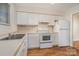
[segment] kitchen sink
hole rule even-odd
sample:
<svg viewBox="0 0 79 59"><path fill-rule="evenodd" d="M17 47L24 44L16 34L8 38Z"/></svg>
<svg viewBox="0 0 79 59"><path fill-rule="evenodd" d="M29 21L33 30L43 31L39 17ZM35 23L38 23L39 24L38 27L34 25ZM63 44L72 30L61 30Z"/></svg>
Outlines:
<svg viewBox="0 0 79 59"><path fill-rule="evenodd" d="M6 38L0 39L1 40L10 40L21 39L26 35L24 34L15 34L8 37L4 37Z"/></svg>
<svg viewBox="0 0 79 59"><path fill-rule="evenodd" d="M15 34L17 35L13 35L12 34L11 39L22 39L23 38L25 34Z"/></svg>

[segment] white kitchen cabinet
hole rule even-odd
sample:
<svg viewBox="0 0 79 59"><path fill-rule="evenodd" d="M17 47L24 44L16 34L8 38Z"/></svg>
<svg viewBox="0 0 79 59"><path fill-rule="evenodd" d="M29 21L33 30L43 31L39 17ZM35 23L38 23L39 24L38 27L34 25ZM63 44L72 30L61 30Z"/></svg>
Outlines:
<svg viewBox="0 0 79 59"><path fill-rule="evenodd" d="M26 54L24 53L28 51L26 51L26 46L24 42L23 42L20 47L18 52L16 56L25 56Z"/></svg>
<svg viewBox="0 0 79 59"><path fill-rule="evenodd" d="M17 13L17 24L20 25L27 25L28 23L29 16L28 13L18 12Z"/></svg>
<svg viewBox="0 0 79 59"><path fill-rule="evenodd" d="M17 56L23 56L24 51L23 53L23 51L24 45L23 43L19 49L18 54L17 52Z"/></svg>
<svg viewBox="0 0 79 59"><path fill-rule="evenodd" d="M57 34L56 32L52 34L52 40L53 46L56 45L58 45L58 32Z"/></svg>
<svg viewBox="0 0 79 59"><path fill-rule="evenodd" d="M63 46L69 46L69 31L67 30L60 30L58 40L59 43L58 43L60 47Z"/></svg>
<svg viewBox="0 0 79 59"><path fill-rule="evenodd" d="M60 20L58 23L58 38L59 46L70 46L69 41L70 43L70 25L69 21L65 20Z"/></svg>
<svg viewBox="0 0 79 59"><path fill-rule="evenodd" d="M29 33L27 39L28 37L28 46L29 50L31 48L39 48L40 47L39 34L33 33Z"/></svg>
<svg viewBox="0 0 79 59"><path fill-rule="evenodd" d="M39 16L40 18L39 22L50 22L50 16L52 15L41 15Z"/></svg>
<svg viewBox="0 0 79 59"><path fill-rule="evenodd" d="M61 25L58 27L63 28L68 28L68 30L70 26L68 25L70 25L69 22L70 21L64 20L60 20L58 24Z"/></svg>
<svg viewBox="0 0 79 59"><path fill-rule="evenodd" d="M27 36L23 36L25 37L21 40L23 40L21 43L19 49L18 47L18 51L16 55L17 56L27 56L27 42L28 44L27 40Z"/></svg>
<svg viewBox="0 0 79 59"><path fill-rule="evenodd" d="M36 14L27 13L21 12L17 12L17 24L20 25L38 25L38 18Z"/></svg>
<svg viewBox="0 0 79 59"><path fill-rule="evenodd" d="M28 14L29 16L28 25L38 25L39 19L39 15L38 14L34 14L30 13Z"/></svg>
<svg viewBox="0 0 79 59"><path fill-rule="evenodd" d="M20 25L38 25L40 21L41 22L49 22L49 25L54 25L54 21L52 20L61 20L62 18L62 16L57 16L49 15L39 14L31 13L21 12L17 12L17 24Z"/></svg>
<svg viewBox="0 0 79 59"><path fill-rule="evenodd" d="M49 43L40 44L40 48L50 48L54 45L51 43L53 42Z"/></svg>

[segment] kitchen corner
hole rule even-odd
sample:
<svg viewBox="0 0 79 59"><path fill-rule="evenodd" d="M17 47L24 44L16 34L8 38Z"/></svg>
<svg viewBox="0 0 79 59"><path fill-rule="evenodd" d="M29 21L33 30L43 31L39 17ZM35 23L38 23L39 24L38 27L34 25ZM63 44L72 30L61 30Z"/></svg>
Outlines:
<svg viewBox="0 0 79 59"><path fill-rule="evenodd" d="M66 3L61 4L63 3L56 3L53 5L52 5L49 3L33 3L35 4L29 3L23 3L25 4L19 3L20 4L16 3L0 3L0 56L42 56L40 55L45 56L51 55L49 56L54 56L54 52L56 51L55 56L58 54L60 56L62 51L63 56L63 49L67 53L66 48L71 48L75 46L73 45L75 41L79 41L79 12L78 13L78 14L73 17L75 18L71 17L74 11L79 10L78 7L79 9L79 4L70 3L64 4ZM79 43L75 43L77 44L79 45ZM73 21L71 20L74 19ZM79 48L79 46L77 47ZM74 9L75 8L77 9ZM73 36L75 37L72 37ZM41 54L42 53L44 54Z"/></svg>
<svg viewBox="0 0 79 59"><path fill-rule="evenodd" d="M21 53L25 51L22 49L26 49L26 44L23 42L27 42L26 39L27 36L25 35L22 39L18 39L8 40L1 40L0 43L0 56L16 56L25 55L23 54ZM23 50L23 51L22 52L22 50Z"/></svg>

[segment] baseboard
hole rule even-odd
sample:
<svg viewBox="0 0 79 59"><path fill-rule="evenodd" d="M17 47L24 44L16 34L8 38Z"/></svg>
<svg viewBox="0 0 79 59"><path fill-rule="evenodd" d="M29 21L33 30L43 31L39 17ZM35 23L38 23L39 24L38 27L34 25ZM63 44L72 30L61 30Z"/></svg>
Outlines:
<svg viewBox="0 0 79 59"><path fill-rule="evenodd" d="M61 48L69 47L71 46L58 46Z"/></svg>
<svg viewBox="0 0 79 59"><path fill-rule="evenodd" d="M58 47L58 45L53 45L53 47Z"/></svg>
<svg viewBox="0 0 79 59"><path fill-rule="evenodd" d="M47 48L49 49L55 47L63 48L68 47L72 47L70 46L62 46L54 45L53 47ZM47 49L45 48L36 47L34 48L30 48L27 50L36 49ZM74 47L73 46L73 48L74 48Z"/></svg>
<svg viewBox="0 0 79 59"><path fill-rule="evenodd" d="M40 49L40 47L36 47L32 48L28 48L28 50L35 49Z"/></svg>

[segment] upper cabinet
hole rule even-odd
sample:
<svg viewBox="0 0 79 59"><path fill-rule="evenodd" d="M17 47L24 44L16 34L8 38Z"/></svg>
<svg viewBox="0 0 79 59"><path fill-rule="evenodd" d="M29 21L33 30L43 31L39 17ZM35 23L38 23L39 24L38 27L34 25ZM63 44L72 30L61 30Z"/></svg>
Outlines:
<svg viewBox="0 0 79 59"><path fill-rule="evenodd" d="M20 12L18 10L17 15L17 25L37 25L41 22L48 22L50 26L51 25L54 25L54 20L60 20L61 16L56 16L50 15L40 14L32 13Z"/></svg>
<svg viewBox="0 0 79 59"><path fill-rule="evenodd" d="M39 19L39 15L37 14L35 14L29 13L28 25L38 25Z"/></svg>
<svg viewBox="0 0 79 59"><path fill-rule="evenodd" d="M8 3L0 3L0 23L1 25L5 25L9 24L10 21L9 16L10 12L9 14L10 8Z"/></svg>
<svg viewBox="0 0 79 59"><path fill-rule="evenodd" d="M17 24L20 25L38 25L38 15L34 14L27 13L21 12L17 12Z"/></svg>
<svg viewBox="0 0 79 59"><path fill-rule="evenodd" d="M29 18L27 13L23 13L19 12L17 14L17 24L20 25L26 25L28 22L28 18Z"/></svg>

